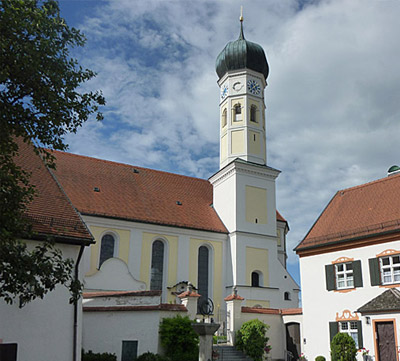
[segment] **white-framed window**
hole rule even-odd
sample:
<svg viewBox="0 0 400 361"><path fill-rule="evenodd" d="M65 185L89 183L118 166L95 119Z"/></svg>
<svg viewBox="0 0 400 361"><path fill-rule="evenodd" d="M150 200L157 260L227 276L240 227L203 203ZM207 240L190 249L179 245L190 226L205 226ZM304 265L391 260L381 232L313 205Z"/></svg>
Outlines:
<svg viewBox="0 0 400 361"><path fill-rule="evenodd" d="M400 281L400 255L395 255L391 256L381 257L379 260L380 264L381 276L382 284L386 284L399 283Z"/></svg>
<svg viewBox="0 0 400 361"><path fill-rule="evenodd" d="M150 290L163 290L164 268L164 260L165 246L163 241L157 239L153 242L152 247L151 265L150 286Z"/></svg>
<svg viewBox="0 0 400 361"><path fill-rule="evenodd" d="M339 323L339 332L348 334L352 337L355 342L357 350L359 348L358 341L358 325L357 321L342 321L340 322Z"/></svg>
<svg viewBox="0 0 400 361"><path fill-rule="evenodd" d="M354 288L353 266L352 262L348 262L350 263L344 263L336 264L335 267L336 285L336 289Z"/></svg>

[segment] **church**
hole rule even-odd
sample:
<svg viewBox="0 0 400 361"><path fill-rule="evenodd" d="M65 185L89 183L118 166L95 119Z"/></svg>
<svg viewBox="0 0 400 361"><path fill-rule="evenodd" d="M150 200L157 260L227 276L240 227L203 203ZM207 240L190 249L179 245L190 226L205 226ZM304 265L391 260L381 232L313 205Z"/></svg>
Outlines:
<svg viewBox="0 0 400 361"><path fill-rule="evenodd" d="M233 341L235 330L248 319L241 316L245 309L252 318L264 316L281 318L285 310L297 310L300 289L286 269L286 236L289 229L288 223L276 209L276 181L281 171L267 165L266 122L264 96L269 70L265 53L261 46L247 40L244 35L242 16L238 39L227 44L217 57L216 69L220 91L219 121L220 127L220 169L208 179L201 179L63 152L55 151L57 169L50 171L62 191L79 214L94 239L93 243L84 250L81 269L84 285L82 327L82 346L95 352L113 352L121 361L148 351L159 352L158 325L160 318L188 311L191 317L198 315L202 304L213 302L213 319L222 325L220 333L228 334L228 340ZM276 326L273 347L274 359L283 359L285 330ZM226 305L240 300L239 313ZM192 303L191 298L197 300L197 306ZM300 314L302 310L287 314Z"/></svg>

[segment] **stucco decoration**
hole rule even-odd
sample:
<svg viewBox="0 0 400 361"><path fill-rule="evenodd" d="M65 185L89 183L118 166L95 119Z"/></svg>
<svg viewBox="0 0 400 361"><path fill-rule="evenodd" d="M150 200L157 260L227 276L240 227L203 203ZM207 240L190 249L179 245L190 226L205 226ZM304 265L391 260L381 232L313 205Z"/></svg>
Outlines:
<svg viewBox="0 0 400 361"><path fill-rule="evenodd" d="M387 256L396 255L400 254L400 251L393 249L387 249L389 250L384 250L383 252L376 254L376 257L380 257Z"/></svg>
<svg viewBox="0 0 400 361"><path fill-rule="evenodd" d="M354 261L354 258L343 257L339 257L339 258L331 262L333 264L343 263L350 262Z"/></svg>
<svg viewBox="0 0 400 361"><path fill-rule="evenodd" d="M147 288L145 283L135 279L129 271L127 264L119 258L110 258L103 263L99 271L93 275L85 278L84 287L87 290L98 290L129 291L144 290Z"/></svg>
<svg viewBox="0 0 400 361"><path fill-rule="evenodd" d="M337 311L336 316L336 320L337 322L342 321L354 321L359 320L359 316L357 314L353 315L352 316L352 312L349 310L347 309L342 312L342 316L339 316L339 314Z"/></svg>

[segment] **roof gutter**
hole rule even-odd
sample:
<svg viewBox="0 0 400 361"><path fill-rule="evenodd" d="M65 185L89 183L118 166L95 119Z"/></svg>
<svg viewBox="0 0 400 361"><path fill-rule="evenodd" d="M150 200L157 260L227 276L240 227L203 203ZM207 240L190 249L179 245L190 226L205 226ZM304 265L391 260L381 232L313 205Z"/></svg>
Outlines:
<svg viewBox="0 0 400 361"><path fill-rule="evenodd" d="M79 300L75 300L73 305L74 307L74 312L73 333L73 361L77 361L78 359L77 350L78 352L78 344L77 346L78 338L78 312ZM86 245L81 245L77 260L76 259L75 270L75 276L74 274L75 281L79 281L79 264L81 260L85 246Z"/></svg>

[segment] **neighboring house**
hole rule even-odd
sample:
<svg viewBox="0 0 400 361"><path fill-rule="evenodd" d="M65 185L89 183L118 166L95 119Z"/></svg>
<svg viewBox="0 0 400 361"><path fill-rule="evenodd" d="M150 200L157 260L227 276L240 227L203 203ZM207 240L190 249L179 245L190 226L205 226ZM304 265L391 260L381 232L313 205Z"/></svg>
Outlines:
<svg viewBox="0 0 400 361"><path fill-rule="evenodd" d="M398 289L400 285L400 175L395 172L389 173L389 177L337 192L300 244L295 249L300 258L303 316L303 333L304 351L307 357L312 360L319 355L329 358L330 342L334 335L340 332L348 333L355 341L358 348L366 348L375 361L398 361L400 309L400 293ZM360 351L358 358L363 359Z"/></svg>
<svg viewBox="0 0 400 361"><path fill-rule="evenodd" d="M245 300L245 307L297 308L299 288L286 269L286 235L289 229L286 220L276 211L275 180L281 172L266 165L266 147L264 90L269 69L263 49L258 45L245 40L241 29L239 39L228 44L217 58L217 71L220 89L220 170L208 180L200 179L62 152L54 152L57 159L57 179L95 237L96 242L84 255L86 269L85 292L109 291L161 291L161 303L180 303L177 293L177 287L188 282L194 285L200 295L199 303L210 297L214 303L214 318L226 328L227 310L224 298L231 294L233 286ZM118 360L122 356L123 340L135 341L129 329L125 329L125 333L120 333L112 349L117 351ZM139 339L136 348L138 355L149 350L148 341ZM93 346L95 342L86 338L85 344ZM150 351L158 351L156 341Z"/></svg>
<svg viewBox="0 0 400 361"><path fill-rule="evenodd" d="M71 296L66 287L59 285L55 290L45 295L44 299L37 299L20 308L18 302L10 306L0 299L0 360L14 360L13 356L17 356L17 360L41 361L46 360L80 360L81 344L81 307L68 303ZM62 251L64 257L72 258L77 264L84 247L93 243L93 238L80 217L41 159L34 151L32 146L19 141L19 155L15 162L25 170L31 172L30 183L34 185L36 190L36 195L34 199L29 205L25 214L31 222L33 227L33 237L26 241L29 247L33 247L47 239L56 241L56 247Z"/></svg>

